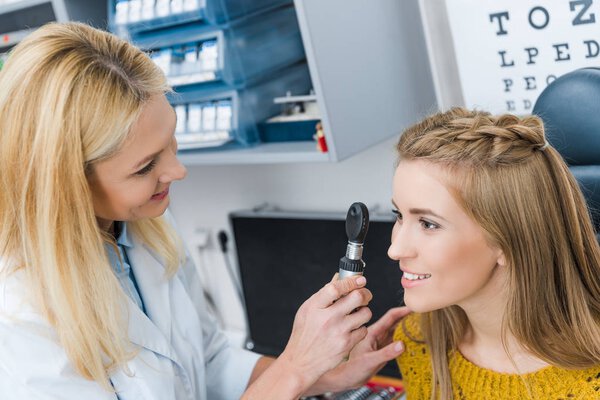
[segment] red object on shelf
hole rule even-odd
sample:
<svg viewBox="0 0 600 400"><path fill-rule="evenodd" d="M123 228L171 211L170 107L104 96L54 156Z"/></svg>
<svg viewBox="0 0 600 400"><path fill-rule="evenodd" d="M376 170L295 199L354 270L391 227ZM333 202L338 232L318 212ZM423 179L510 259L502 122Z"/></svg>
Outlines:
<svg viewBox="0 0 600 400"><path fill-rule="evenodd" d="M320 122L316 124L316 131L315 138L317 142L317 150L321 152L327 152L328 150L325 137L323 132L322 125Z"/></svg>

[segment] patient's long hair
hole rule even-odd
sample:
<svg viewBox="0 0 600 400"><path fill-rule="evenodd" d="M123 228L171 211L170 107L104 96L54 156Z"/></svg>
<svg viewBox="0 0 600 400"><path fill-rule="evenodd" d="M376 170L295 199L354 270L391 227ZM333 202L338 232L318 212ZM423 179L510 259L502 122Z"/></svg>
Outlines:
<svg viewBox="0 0 600 400"><path fill-rule="evenodd" d="M483 228L490 244L502 250L506 258L509 281L509 297L503 321L503 339L509 330L529 352L552 365L568 369L578 369L600 364L600 252L586 204L578 185L558 152L546 144L542 121L536 117L519 118L512 115L492 116L487 113L456 108L432 116L406 130L401 137L397 146L400 160L427 160L448 169L447 185L466 213ZM422 331L431 353L433 374L431 399L452 399L452 386L448 365L448 352L456 351L468 326L467 316L457 305L426 313L422 317Z"/></svg>
<svg viewBox="0 0 600 400"><path fill-rule="evenodd" d="M34 32L13 49L0 74L0 257L13 263L12 271L24 270L28 281L32 302L50 322L74 367L81 375L110 389L109 375L111 368L124 366L135 354L128 339L125 297L108 261L104 246L107 237L99 228L94 212L88 177L96 162L110 158L125 142L132 126L150 97L169 91L164 75L142 51L110 34L79 23L48 24ZM165 260L167 275L175 273L180 260L180 242L161 217L131 223L131 231Z"/></svg>

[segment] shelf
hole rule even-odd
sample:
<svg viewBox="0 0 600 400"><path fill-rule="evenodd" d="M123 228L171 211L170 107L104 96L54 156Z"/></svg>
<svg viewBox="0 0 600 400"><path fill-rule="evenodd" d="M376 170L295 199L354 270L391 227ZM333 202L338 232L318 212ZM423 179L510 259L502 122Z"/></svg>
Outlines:
<svg viewBox="0 0 600 400"><path fill-rule="evenodd" d="M128 35L134 35L148 31L167 28L179 25L192 23L203 24L207 24L206 20L205 20L204 7L193 10L187 10L174 14L135 21L122 24L115 23L112 28L120 37L128 37Z"/></svg>
<svg viewBox="0 0 600 400"><path fill-rule="evenodd" d="M263 143L252 147L229 150L199 152L189 151L183 151L178 154L179 159L185 166L208 165L223 165L256 164L291 163L320 162L330 162L329 153L321 153L316 150L316 143L312 141L306 142L291 142Z"/></svg>

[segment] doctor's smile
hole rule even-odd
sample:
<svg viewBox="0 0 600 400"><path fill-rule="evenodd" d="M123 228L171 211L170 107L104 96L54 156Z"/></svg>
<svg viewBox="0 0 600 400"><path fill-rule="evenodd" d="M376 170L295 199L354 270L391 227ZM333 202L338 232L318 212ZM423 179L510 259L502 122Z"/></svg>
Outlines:
<svg viewBox="0 0 600 400"><path fill-rule="evenodd" d="M168 188L163 191L155 194L150 198L153 200L163 200L169 193L169 188Z"/></svg>

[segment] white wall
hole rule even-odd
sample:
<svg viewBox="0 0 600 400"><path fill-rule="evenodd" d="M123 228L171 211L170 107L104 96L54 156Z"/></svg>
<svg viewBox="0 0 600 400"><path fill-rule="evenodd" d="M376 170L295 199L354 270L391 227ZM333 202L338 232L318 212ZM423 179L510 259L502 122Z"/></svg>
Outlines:
<svg viewBox="0 0 600 400"><path fill-rule="evenodd" d="M252 208L265 202L286 210L311 211L331 211L346 212L350 204L356 201L362 201L371 209L377 205L383 210L391 209L391 181L394 171L396 138L391 138L341 163L255 165L227 166L198 166L189 168L187 179L173 185L171 208L186 242L191 250L222 317L224 325L228 330L245 331L245 318L226 269L223 257L219 250L216 235L220 229L229 229L227 216L230 211ZM194 243L204 239L196 233L197 228L208 234L208 242L203 250L194 249Z"/></svg>

